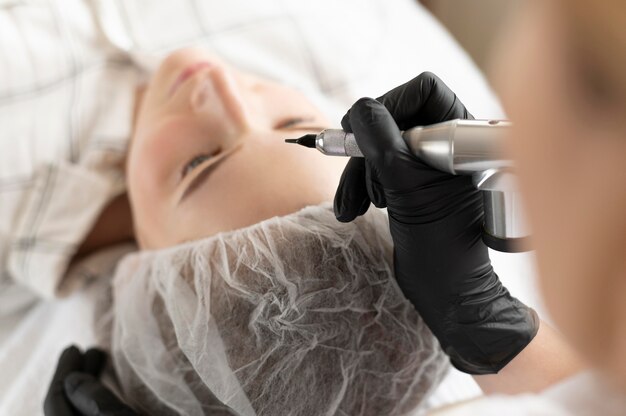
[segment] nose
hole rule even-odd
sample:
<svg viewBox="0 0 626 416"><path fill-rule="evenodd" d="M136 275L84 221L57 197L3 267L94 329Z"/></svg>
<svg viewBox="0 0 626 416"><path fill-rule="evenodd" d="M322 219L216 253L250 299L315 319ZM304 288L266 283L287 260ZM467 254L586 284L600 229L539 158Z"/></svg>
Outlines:
<svg viewBox="0 0 626 416"><path fill-rule="evenodd" d="M191 103L191 107L196 114L204 118L207 117L221 123L227 123L238 130L246 128L248 124L248 118L244 96L243 86L239 84L233 70L223 65L218 64L207 68L200 73L196 84L190 97Z"/></svg>

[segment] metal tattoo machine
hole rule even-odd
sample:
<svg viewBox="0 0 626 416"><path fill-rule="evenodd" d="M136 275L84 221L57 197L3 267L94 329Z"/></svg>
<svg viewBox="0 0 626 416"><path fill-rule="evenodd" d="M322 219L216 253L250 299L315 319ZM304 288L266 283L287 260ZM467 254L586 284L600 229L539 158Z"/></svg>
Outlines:
<svg viewBox="0 0 626 416"><path fill-rule="evenodd" d="M512 161L503 158L502 151L503 139L511 125L509 121L495 120L465 120L458 119L431 125L415 127L402 132L402 136L416 156L432 167L454 175L471 175L476 188L483 192L485 220L483 230L483 242L495 250L506 252L515 252L528 251L528 232L521 211L521 203L513 171ZM287 139L286 142L295 143L312 148L317 148L322 154L337 156L363 157L353 134L334 129L328 129L316 134L309 134L297 139Z"/></svg>

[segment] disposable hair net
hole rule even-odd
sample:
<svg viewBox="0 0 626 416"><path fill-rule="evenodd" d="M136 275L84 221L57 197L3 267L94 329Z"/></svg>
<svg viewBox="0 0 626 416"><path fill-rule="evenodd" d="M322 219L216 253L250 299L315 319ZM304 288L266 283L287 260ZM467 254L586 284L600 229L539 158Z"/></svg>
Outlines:
<svg viewBox="0 0 626 416"><path fill-rule="evenodd" d="M270 219L246 228L160 251L136 253L125 258L116 271L113 296L112 358L123 392L133 405L151 415L179 414L192 415L210 414L214 401L209 391L242 415L397 415L414 411L442 377L449 365L436 340L396 285L392 271L392 250L386 214L374 209L352 223L343 224L336 221L330 205L307 207L292 215Z"/></svg>

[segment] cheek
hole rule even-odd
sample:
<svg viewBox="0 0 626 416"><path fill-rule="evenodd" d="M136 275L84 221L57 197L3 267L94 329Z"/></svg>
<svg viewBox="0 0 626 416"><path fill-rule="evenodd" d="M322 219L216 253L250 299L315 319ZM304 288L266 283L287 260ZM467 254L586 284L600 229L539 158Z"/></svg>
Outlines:
<svg viewBox="0 0 626 416"><path fill-rule="evenodd" d="M189 153L185 148L190 140L184 140L185 132L184 127L186 123L171 123L154 129L149 128L144 131L139 129L131 145L130 174L136 178L145 187L155 190L169 188L174 185L173 181L180 158Z"/></svg>
<svg viewBox="0 0 626 416"><path fill-rule="evenodd" d="M516 125L508 143L508 149L515 161L521 189L525 196L527 215L531 224L543 292L552 315L562 330L580 347L589 352L601 345L608 332L602 323L610 322L609 310L606 304L608 285L602 272L610 261L606 256L611 250L607 247L600 230L604 230L602 201L606 201L606 194L601 185L608 179L598 174L597 167L592 169L593 140L598 140L598 134L576 110L570 99L571 80L555 25L540 24L546 21L545 17L534 16L534 24L528 23L508 46L513 51L502 58L499 67L499 82L505 108Z"/></svg>
<svg viewBox="0 0 626 416"><path fill-rule="evenodd" d="M308 205L331 200L346 160L325 157L316 151L287 145L277 140L277 143L248 142L234 159L228 168L223 170L219 188L215 188L214 197L218 200L217 195L228 195L228 200L223 204L225 211L234 206L253 207L258 215L254 222L258 222L260 217L265 217L288 214Z"/></svg>
<svg viewBox="0 0 626 416"><path fill-rule="evenodd" d="M567 167L562 165L563 137L565 133L562 129L567 123L561 119L560 109L562 105L557 97L560 92L554 90L561 88L551 75L550 51L546 50L547 44L541 42L550 39L545 29L537 24L537 9L529 6L523 18L518 21L506 42L506 48L501 48L500 58L497 62L496 71L497 81L505 109L514 123L514 128L507 142L507 149L515 162L521 189L525 197L526 214L532 227L535 247L538 251L538 260L552 249L555 223L552 219L563 210L563 200L557 196L563 188L563 173L567 171ZM544 264L540 264L543 279L552 278L546 270Z"/></svg>
<svg viewBox="0 0 626 416"><path fill-rule="evenodd" d="M135 223L138 229L151 244L156 244L162 239L156 237L166 233L168 228L168 221L163 221L167 216L167 211L171 204L170 198L177 183L180 170L178 162L192 152L184 148L190 144L183 140L177 140L183 132L178 123L173 123L168 125L159 126L156 130L148 128L144 130L139 126L131 142L130 152L127 169L127 175L129 192Z"/></svg>
<svg viewBox="0 0 626 416"><path fill-rule="evenodd" d="M152 149L137 144L137 138L133 138L127 169L128 190L133 216L133 220L138 239L142 248L152 248L161 239L156 237L162 230L154 226L160 222L161 215L160 210L163 205L163 197L157 176L159 171L159 161L163 159L163 154Z"/></svg>

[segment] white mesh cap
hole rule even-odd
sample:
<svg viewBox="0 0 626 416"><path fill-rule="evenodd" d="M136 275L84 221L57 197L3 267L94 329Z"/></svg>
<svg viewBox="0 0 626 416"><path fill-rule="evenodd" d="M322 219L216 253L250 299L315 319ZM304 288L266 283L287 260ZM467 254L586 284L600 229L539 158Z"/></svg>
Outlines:
<svg viewBox="0 0 626 416"><path fill-rule="evenodd" d="M210 392L242 415L388 415L405 414L416 410L442 377L449 364L438 343L397 286L392 274L392 248L386 215L374 209L350 224L338 223L329 204L306 208L289 216L273 218L249 227L163 250L137 253L126 257L117 270L114 282L112 357L124 394L137 408L154 415L180 414L189 415L210 415L213 402Z"/></svg>

